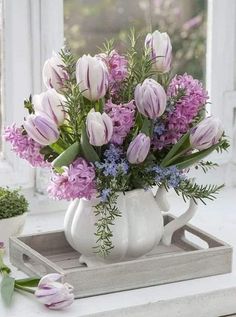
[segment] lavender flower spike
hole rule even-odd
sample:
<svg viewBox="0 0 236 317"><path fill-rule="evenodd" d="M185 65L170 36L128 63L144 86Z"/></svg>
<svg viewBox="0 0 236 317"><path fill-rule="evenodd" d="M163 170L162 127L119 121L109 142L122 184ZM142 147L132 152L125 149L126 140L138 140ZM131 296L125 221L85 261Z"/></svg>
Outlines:
<svg viewBox="0 0 236 317"><path fill-rule="evenodd" d="M56 273L52 273L45 276L41 279L38 285L38 287L35 293L36 298L48 308L53 310L57 310L62 309L69 306L73 303L74 299L73 288L70 284L65 283L61 283L62 276L61 275Z"/></svg>
<svg viewBox="0 0 236 317"><path fill-rule="evenodd" d="M143 133L139 133L136 137L130 144L127 151L127 157L128 161L132 164L138 164L143 162L146 158L149 152L150 148L150 137L147 136Z"/></svg>

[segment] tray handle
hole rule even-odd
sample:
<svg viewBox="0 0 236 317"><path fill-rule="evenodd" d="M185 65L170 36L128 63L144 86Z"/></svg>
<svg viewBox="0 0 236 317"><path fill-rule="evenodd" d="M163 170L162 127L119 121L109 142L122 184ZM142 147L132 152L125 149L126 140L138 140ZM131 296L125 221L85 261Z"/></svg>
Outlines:
<svg viewBox="0 0 236 317"><path fill-rule="evenodd" d="M187 249L197 250L200 249L213 248L222 246L222 244L214 239L209 235L199 229L196 229L190 225L186 225L174 233L173 239L179 243L177 244L181 244L181 246L186 248ZM186 235L189 231L193 236L197 237L196 241L192 242ZM198 245L198 241L199 239L203 241L205 243L206 247L202 247L202 245Z"/></svg>
<svg viewBox="0 0 236 317"><path fill-rule="evenodd" d="M33 274L38 276L42 276L48 273L55 273L55 272L59 273L63 275L63 273L61 269L56 265L46 258L38 253L37 251L32 250L32 249L15 238L11 238L10 241L10 259L13 265L20 269L23 267L25 268L24 271L31 275Z"/></svg>

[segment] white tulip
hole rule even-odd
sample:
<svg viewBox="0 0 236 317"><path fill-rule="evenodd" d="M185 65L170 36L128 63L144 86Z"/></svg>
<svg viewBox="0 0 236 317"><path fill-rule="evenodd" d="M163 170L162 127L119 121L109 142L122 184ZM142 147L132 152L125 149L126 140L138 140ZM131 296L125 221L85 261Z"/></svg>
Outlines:
<svg viewBox="0 0 236 317"><path fill-rule="evenodd" d="M84 97L90 100L95 101L105 96L106 92L108 88L108 71L107 67L103 61L97 57L93 57L89 55L83 55L78 61L76 67L76 77L80 90Z"/></svg>
<svg viewBox="0 0 236 317"><path fill-rule="evenodd" d="M41 114L46 115L58 125L64 124L63 123L65 119L66 115L66 113L64 107L65 101L65 97L57 92L55 89L52 88L38 95L34 95L32 100L36 114Z"/></svg>
<svg viewBox="0 0 236 317"><path fill-rule="evenodd" d="M59 90L64 87L65 82L69 77L67 73L64 69L65 65L61 59L60 56L54 53L52 57L47 60L44 64L42 73L43 77L43 81L46 87L49 88L53 88L57 90Z"/></svg>
<svg viewBox="0 0 236 317"><path fill-rule="evenodd" d="M108 143L110 140L112 136L113 132L113 126L111 118L104 112L105 113L95 112L93 108L88 114L87 117L86 124L87 132L89 139L90 144L94 145L95 146L101 146Z"/></svg>
<svg viewBox="0 0 236 317"><path fill-rule="evenodd" d="M157 71L164 73L168 72L170 70L172 58L172 47L170 39L168 34L166 33L162 33L157 30L152 33L147 34L145 41L145 44L146 48L150 49L151 59L152 59L154 63L154 67L155 67Z"/></svg>
<svg viewBox="0 0 236 317"><path fill-rule="evenodd" d="M192 147L199 150L203 150L208 148L218 143L219 140L223 134L224 130L221 121L217 118L211 117L207 117L194 127L190 133L190 143Z"/></svg>

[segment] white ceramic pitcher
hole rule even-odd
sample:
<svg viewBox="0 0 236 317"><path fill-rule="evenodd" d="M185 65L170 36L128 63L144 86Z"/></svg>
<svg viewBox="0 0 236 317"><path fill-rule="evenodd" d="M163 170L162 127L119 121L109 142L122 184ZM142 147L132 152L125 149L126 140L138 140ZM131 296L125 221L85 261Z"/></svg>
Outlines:
<svg viewBox="0 0 236 317"><path fill-rule="evenodd" d="M162 211L169 211L169 206L165 196L166 190L160 187L155 197L151 190L136 189L125 193L119 193L117 204L118 209L121 213L121 217L116 218L112 227L112 242L114 247L109 254L105 258L100 256L95 253L94 248L96 245L96 235L95 237L96 228L95 224L97 219L94 212L94 206L100 201L96 199L89 200L83 199L73 201L69 206L65 218L64 226L65 230L65 235L70 245L81 254L80 262L92 266L102 265L135 259L144 255L152 250L155 246L161 242L166 245L170 245L172 236L175 231L183 226L192 218L196 211L196 204L191 200L188 210L178 218L164 226Z"/></svg>

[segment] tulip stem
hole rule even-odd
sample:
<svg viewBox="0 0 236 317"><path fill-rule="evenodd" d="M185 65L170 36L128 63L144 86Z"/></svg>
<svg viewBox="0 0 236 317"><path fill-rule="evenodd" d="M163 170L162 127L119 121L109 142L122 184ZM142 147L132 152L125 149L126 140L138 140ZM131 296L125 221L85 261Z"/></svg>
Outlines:
<svg viewBox="0 0 236 317"><path fill-rule="evenodd" d="M15 289L17 289L33 294L35 294L35 291L32 289L19 285L16 283L15 282L15 287L14 285Z"/></svg>
<svg viewBox="0 0 236 317"><path fill-rule="evenodd" d="M177 159L182 156L182 155L187 153L188 151L192 149L192 147L189 147L185 149L180 152L174 156L168 161L166 163L164 167L166 167L170 165L172 163Z"/></svg>

